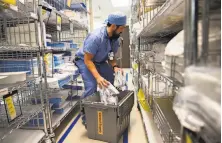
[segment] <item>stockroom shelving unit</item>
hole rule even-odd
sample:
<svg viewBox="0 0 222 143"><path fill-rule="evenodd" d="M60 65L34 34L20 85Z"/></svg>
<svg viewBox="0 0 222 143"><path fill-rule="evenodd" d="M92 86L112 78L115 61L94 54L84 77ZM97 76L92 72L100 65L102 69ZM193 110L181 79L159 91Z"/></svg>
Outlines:
<svg viewBox="0 0 222 143"><path fill-rule="evenodd" d="M0 122L0 142L4 143L9 142L23 143L26 142L55 142L54 135L54 131L72 110L79 105L79 98L75 98L81 94L82 87L77 85L77 79L79 75L76 68L73 63L73 55L82 45L87 33L87 17L89 13L86 9L86 1L72 1L72 3L66 3L69 1L43 0L7 1L7 4L4 0L0 2L0 18L0 71L0 113L1 117Z"/></svg>
<svg viewBox="0 0 222 143"><path fill-rule="evenodd" d="M134 79L135 91L137 92L141 90L145 93L144 97L138 96L138 108L141 112L148 142L153 143L176 143L185 142L185 136L193 133L192 137L196 136L195 141L201 142L196 138L201 136L207 143L206 138L207 133L203 138L201 133L198 133L184 127L183 121L179 111L175 114L176 104L175 97L179 98L181 93L180 89L186 87L184 81L187 78L184 78L186 67L190 65L202 65L200 66L213 65L220 68L220 64L219 60L221 52L220 47L220 33L221 29L216 22L220 20L220 1L215 0L210 2L206 0L163 0L133 0L131 6L131 57ZM214 31L213 40L211 34L208 33L213 26L220 28L218 29ZM216 39L219 42L209 46L211 49L208 48L208 41L211 42ZM196 46L199 40L199 45L203 45L202 50ZM197 24L200 30L201 24L203 29L200 33L197 29ZM148 109L144 106L148 104ZM216 135L216 141L218 139ZM183 131L181 135L181 130Z"/></svg>

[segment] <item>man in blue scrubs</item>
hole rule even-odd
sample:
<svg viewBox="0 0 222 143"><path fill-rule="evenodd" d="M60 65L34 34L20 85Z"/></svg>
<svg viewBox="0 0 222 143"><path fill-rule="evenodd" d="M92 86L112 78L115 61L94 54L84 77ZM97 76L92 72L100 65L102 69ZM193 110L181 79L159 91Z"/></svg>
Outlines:
<svg viewBox="0 0 222 143"><path fill-rule="evenodd" d="M109 86L109 83L113 84L114 82L114 73L119 71L123 71L118 66L114 57L114 56L117 51L119 47L119 40L118 40L125 27L127 18L124 14L119 13L109 14L107 21L106 19L107 26L102 27L94 31L87 36L84 42L83 47L77 51L75 59L75 64L76 64L83 79L85 90L83 96L86 97L90 95L91 95L97 91L97 86L98 84L100 88Z"/></svg>

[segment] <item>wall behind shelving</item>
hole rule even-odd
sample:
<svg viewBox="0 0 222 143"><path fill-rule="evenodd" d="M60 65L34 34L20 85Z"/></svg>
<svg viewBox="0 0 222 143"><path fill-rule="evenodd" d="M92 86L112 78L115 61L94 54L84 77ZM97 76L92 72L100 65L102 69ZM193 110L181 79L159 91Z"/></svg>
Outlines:
<svg viewBox="0 0 222 143"><path fill-rule="evenodd" d="M92 0L93 19L93 29L94 29L98 28L102 26L105 20L108 16L110 13L118 11L122 12L126 14L128 19L129 19L130 11L130 6L124 7L113 7L111 0Z"/></svg>

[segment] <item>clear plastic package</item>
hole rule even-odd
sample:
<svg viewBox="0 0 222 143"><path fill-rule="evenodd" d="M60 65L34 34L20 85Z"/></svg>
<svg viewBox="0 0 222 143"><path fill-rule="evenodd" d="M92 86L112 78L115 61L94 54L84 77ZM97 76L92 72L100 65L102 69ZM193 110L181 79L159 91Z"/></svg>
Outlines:
<svg viewBox="0 0 222 143"><path fill-rule="evenodd" d="M198 132L204 139L209 141L210 142L214 141L215 140L220 140L221 126L221 120L220 122L221 117L220 104L219 104L212 100L207 96L199 92L192 86L188 86L181 89L178 96L176 96L174 100L174 104L173 108L178 117L178 118L183 126L195 132Z"/></svg>
<svg viewBox="0 0 222 143"><path fill-rule="evenodd" d="M210 142L216 142L220 141L221 127L221 73L220 68L204 67L197 67L191 66L186 69L184 77L186 86L180 89L179 93L174 99L174 104L173 108L183 126L191 130L191 131L198 132L205 141Z"/></svg>
<svg viewBox="0 0 222 143"><path fill-rule="evenodd" d="M185 84L188 85L192 85L198 92L202 93L210 98L216 102L221 103L221 70L220 68L206 67L196 67L192 66L187 68L186 68L184 76Z"/></svg>
<svg viewBox="0 0 222 143"><path fill-rule="evenodd" d="M106 88L99 89L101 88L98 89L98 90L100 94L101 102L105 104L105 105L109 104L116 105L118 104L118 97L114 95L119 94L119 91L110 83L108 87Z"/></svg>
<svg viewBox="0 0 222 143"><path fill-rule="evenodd" d="M115 75L115 79L114 83L115 87L120 88L118 87L122 87L126 85L126 76L121 72L117 72Z"/></svg>

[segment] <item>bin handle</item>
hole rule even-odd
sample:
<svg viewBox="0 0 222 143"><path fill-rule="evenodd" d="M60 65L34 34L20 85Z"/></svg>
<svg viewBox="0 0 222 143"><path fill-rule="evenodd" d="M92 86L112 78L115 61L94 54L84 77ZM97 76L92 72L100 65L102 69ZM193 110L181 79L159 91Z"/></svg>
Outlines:
<svg viewBox="0 0 222 143"><path fill-rule="evenodd" d="M109 108L107 107L96 107L97 109L106 110Z"/></svg>
<svg viewBox="0 0 222 143"><path fill-rule="evenodd" d="M124 102L125 104L125 101L129 99L130 96L126 97L119 105L120 107ZM129 95L131 93L126 94Z"/></svg>

